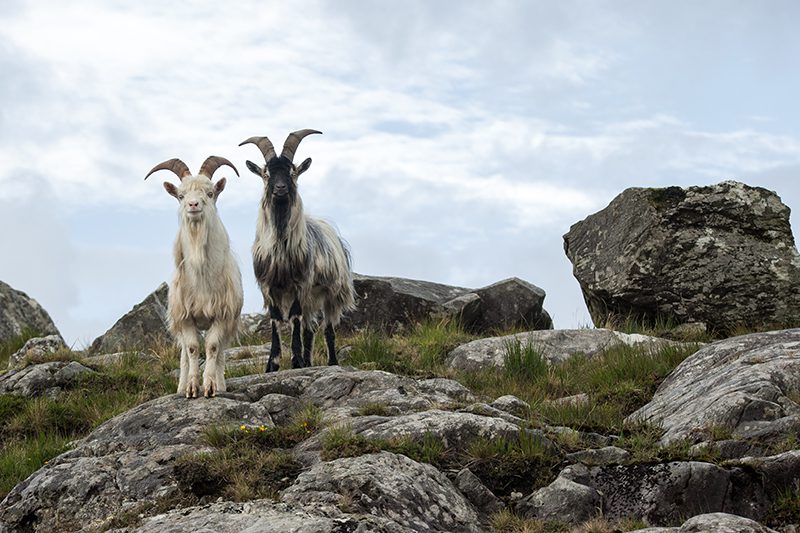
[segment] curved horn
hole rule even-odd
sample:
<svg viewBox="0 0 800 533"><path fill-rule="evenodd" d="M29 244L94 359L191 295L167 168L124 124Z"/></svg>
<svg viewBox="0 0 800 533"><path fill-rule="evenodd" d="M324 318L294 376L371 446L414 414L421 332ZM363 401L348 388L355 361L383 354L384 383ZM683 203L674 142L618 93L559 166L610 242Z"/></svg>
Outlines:
<svg viewBox="0 0 800 533"><path fill-rule="evenodd" d="M145 176L145 180L152 174L159 170L168 170L174 173L182 180L187 176L191 175L190 170L184 162L177 158L173 158L157 165Z"/></svg>
<svg viewBox="0 0 800 533"><path fill-rule="evenodd" d="M272 143L267 137L259 137L255 136L247 139L239 144L239 147L249 143L255 144L259 148L263 155L266 161L268 161L276 156L276 153Z"/></svg>
<svg viewBox="0 0 800 533"><path fill-rule="evenodd" d="M215 156L210 156L205 160L200 169L198 175L204 175L211 178L216 170L221 166L226 165L233 169L237 176L239 176L238 170L235 167L229 160L223 157Z"/></svg>
<svg viewBox="0 0 800 533"><path fill-rule="evenodd" d="M313 134L320 134L323 132L311 129L304 129L289 134L285 142L281 156L293 161L294 154L301 140L308 135Z"/></svg>

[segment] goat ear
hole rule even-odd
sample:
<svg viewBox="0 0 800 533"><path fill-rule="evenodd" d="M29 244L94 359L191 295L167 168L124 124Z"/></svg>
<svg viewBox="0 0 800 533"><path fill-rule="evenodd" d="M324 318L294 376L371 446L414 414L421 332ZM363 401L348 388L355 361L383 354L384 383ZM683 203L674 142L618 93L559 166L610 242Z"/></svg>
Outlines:
<svg viewBox="0 0 800 533"><path fill-rule="evenodd" d="M253 162L247 159L246 164L247 168L253 173L263 178L263 169Z"/></svg>
<svg viewBox="0 0 800 533"><path fill-rule="evenodd" d="M218 180L214 186L215 190L215 197L218 197L220 193L224 190L226 183L226 179L227 178L223 177L222 178Z"/></svg>
<svg viewBox="0 0 800 533"><path fill-rule="evenodd" d="M163 185L167 193L168 193L172 196L178 199L178 191L177 187L173 184L165 181Z"/></svg>
<svg viewBox="0 0 800 533"><path fill-rule="evenodd" d="M312 162L311 158L306 158L300 165L296 167L296 176L298 177L304 172L310 168Z"/></svg>

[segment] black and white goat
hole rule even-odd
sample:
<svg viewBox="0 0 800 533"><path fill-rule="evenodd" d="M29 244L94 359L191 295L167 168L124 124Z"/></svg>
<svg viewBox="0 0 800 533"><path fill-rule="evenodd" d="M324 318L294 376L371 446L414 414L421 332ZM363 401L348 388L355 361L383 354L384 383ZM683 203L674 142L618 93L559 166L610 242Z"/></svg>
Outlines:
<svg viewBox="0 0 800 533"><path fill-rule="evenodd" d="M346 245L331 225L324 221L305 215L297 187L298 177L310 167L311 159L306 159L298 166L293 163L294 154L301 140L307 135L321 132L309 128L291 133L285 141L281 155L277 156L274 148L268 137L252 137L239 144L253 143L259 148L265 159L265 167L261 167L247 160L247 168L264 180L264 188L253 250L253 260L255 275L270 314L272 329L271 353L266 367L266 372L278 370L281 349L278 323L288 319L292 326L291 348L293 369L310 365L317 319L322 312L329 366L337 364L334 327L338 324L344 312L354 307L354 292L349 251Z"/></svg>
<svg viewBox="0 0 800 533"><path fill-rule="evenodd" d="M174 244L175 275L169 289L168 304L168 320L170 329L181 349L178 393L190 398L199 396L199 362L200 340L198 330L206 330L205 346L206 360L203 376L203 394L207 397L226 391L224 350L237 332L243 300L243 293L240 272L230 248L228 235L217 213L216 202L227 182L224 177L213 184L211 178L219 166L226 165L238 172L228 159L212 156L203 163L197 176L192 176L187 166L179 159L172 159L155 166L144 179L160 169L174 172L181 180L180 187L164 181L165 190L179 201L180 228Z"/></svg>

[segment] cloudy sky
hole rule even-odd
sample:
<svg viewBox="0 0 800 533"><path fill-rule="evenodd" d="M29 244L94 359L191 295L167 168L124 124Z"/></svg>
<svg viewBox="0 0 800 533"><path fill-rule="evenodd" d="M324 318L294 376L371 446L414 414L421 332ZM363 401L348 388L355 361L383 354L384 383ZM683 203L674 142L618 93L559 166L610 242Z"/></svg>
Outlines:
<svg viewBox="0 0 800 533"><path fill-rule="evenodd" d="M153 164L180 156L195 172L211 153L232 159L243 175L238 179L226 168L216 175L230 178L218 205L242 266L246 311L259 311L261 300L249 261L262 182L245 170L245 159L260 160L256 147L236 145L252 135L268 135L279 145L289 131L312 127L325 133L303 141L296 158L313 157L312 169L301 177L300 190L307 212L333 221L352 246L356 271L364 274L403 276L476 288L513 275L527 280L546 290L545 305L558 327L586 326L590 321L561 243L571 224L600 209L627 186L705 185L731 178L777 191L788 206L800 210L800 68L799 4L791 0L759 1L404 1L188 2L80 0L4 0L0 25L0 279L36 298L50 313L68 342L78 348L92 341L172 273L171 244L177 229L176 202L160 186L167 173L141 180Z"/></svg>

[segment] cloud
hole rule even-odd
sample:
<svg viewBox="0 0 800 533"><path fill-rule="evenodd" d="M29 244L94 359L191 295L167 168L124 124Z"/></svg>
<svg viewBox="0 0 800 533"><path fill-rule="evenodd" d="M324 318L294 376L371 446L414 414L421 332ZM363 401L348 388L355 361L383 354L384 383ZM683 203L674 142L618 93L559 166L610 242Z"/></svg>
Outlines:
<svg viewBox="0 0 800 533"><path fill-rule="evenodd" d="M37 292L52 294L54 311L80 339L94 337L170 274L169 246L177 226L174 203L158 182L175 178L165 173L143 182L143 175L158 162L179 156L194 170L210 154L228 157L240 168L240 180L221 170L230 180L219 207L243 266L248 310L261 307L248 265L261 182L244 169L244 160L261 157L256 148L236 145L251 135L269 135L277 146L291 130L313 126L325 134L304 140L296 157L313 157L313 168L300 179L307 212L333 220L353 246L356 268L367 274L406 275L472 287L515 274L547 288L549 304L572 325L582 305L559 242L571 224L600 209L625 187L703 184L733 178L777 189L788 203L799 199L792 171L800 166L794 96L800 83L787 58L798 41L788 22L795 4L782 2L772 15L744 4L707 3L676 12L667 2L640 4L502 1L493 3L380 2L220 3L165 4L150 0L130 4L81 0L74 2L17 2L3 12L0 28L0 65L8 75L0 90L4 105L0 113L0 201L20 217L20 206L34 206L35 224L1 240L4 247L58 235L57 243L35 249L42 263L64 265L60 285L24 272L20 262L3 261L6 273ZM124 289L112 289L124 277Z"/></svg>

